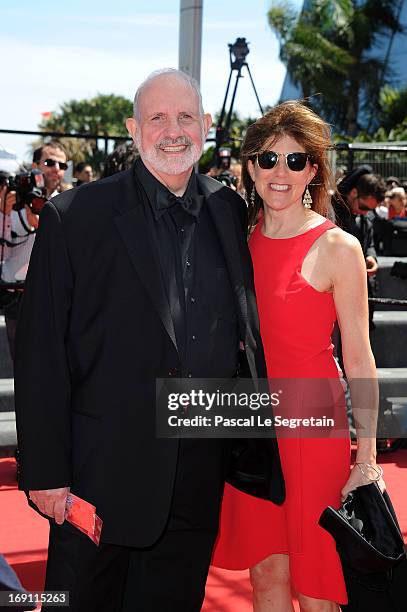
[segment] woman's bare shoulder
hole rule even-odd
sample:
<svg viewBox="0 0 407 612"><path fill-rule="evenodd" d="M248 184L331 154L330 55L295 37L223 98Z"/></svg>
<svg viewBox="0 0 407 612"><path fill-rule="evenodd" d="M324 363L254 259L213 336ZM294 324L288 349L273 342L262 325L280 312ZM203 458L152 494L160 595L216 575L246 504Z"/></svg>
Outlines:
<svg viewBox="0 0 407 612"><path fill-rule="evenodd" d="M356 237L336 226L335 227L325 232L324 237L325 238L324 242L326 248L331 255L350 254L361 251L361 246L359 241Z"/></svg>
<svg viewBox="0 0 407 612"><path fill-rule="evenodd" d="M360 274L365 274L365 262L362 249L359 240L354 236L337 227L335 227L325 232L324 237L325 239L322 246L322 255L328 266L332 279L348 276L349 272L359 270Z"/></svg>

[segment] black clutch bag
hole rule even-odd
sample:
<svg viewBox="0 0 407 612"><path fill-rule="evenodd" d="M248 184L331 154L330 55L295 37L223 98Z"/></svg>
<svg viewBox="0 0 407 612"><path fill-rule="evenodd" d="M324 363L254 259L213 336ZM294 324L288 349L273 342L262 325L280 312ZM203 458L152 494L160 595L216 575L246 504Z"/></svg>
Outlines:
<svg viewBox="0 0 407 612"><path fill-rule="evenodd" d="M323 511L319 520L319 525L329 532L335 540L337 550L341 560L348 596L349 604L340 609L349 612L385 612L397 612L405 609L407 582L407 563L403 539L393 506L387 492L382 493L376 482L361 486L350 493L338 510L330 506Z"/></svg>
<svg viewBox="0 0 407 612"><path fill-rule="evenodd" d="M335 539L338 552L343 560L356 571L364 574L387 571L400 562L405 554L403 539L391 501L386 491L382 494L376 482L360 487L351 492L338 510L330 506L323 511L318 524L328 531Z"/></svg>

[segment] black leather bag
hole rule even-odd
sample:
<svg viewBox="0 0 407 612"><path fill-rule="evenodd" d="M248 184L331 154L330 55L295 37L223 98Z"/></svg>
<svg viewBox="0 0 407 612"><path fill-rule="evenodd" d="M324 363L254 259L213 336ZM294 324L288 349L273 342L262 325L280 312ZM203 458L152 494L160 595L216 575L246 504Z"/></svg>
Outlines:
<svg viewBox="0 0 407 612"><path fill-rule="evenodd" d="M348 605L341 608L345 612L398 612L405 609L407 597L407 565L403 539L392 504L387 492L382 493L376 482L359 488L351 492L338 510L330 506L322 512L319 522L320 526L327 530L335 540L338 553L340 557L348 594Z"/></svg>

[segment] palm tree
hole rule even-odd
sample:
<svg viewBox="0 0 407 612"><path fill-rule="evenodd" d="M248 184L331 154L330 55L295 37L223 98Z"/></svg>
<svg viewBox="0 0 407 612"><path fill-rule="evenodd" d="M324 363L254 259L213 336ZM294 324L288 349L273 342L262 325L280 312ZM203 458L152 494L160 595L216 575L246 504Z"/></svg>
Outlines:
<svg viewBox="0 0 407 612"><path fill-rule="evenodd" d="M133 114L132 102L124 97L113 94L99 94L91 99L71 100L61 104L59 110L44 118L39 126L40 130L70 133L78 133L99 134L103 136L123 136L123 141L129 138L124 123L125 118ZM96 169L100 167L105 158L105 152L99 148L97 139L83 139L61 138L70 158L76 163L80 161L87 161ZM40 141L32 144L38 146Z"/></svg>
<svg viewBox="0 0 407 612"><path fill-rule="evenodd" d="M380 115L381 124L385 130L389 130L393 129L407 119L407 86L397 89L391 88L390 86L386 86L381 89L379 101L380 99L381 117Z"/></svg>
<svg viewBox="0 0 407 612"><path fill-rule="evenodd" d="M395 32L403 32L399 22L400 0L307 0L299 17L288 3L278 0L268 12L269 24L280 40L280 56L292 81L301 91L305 98L319 93L322 95L310 100L310 104L336 125L337 130L353 136L359 131L361 116L374 117L379 107L379 91L392 74L385 61L373 55L373 51L382 40Z"/></svg>

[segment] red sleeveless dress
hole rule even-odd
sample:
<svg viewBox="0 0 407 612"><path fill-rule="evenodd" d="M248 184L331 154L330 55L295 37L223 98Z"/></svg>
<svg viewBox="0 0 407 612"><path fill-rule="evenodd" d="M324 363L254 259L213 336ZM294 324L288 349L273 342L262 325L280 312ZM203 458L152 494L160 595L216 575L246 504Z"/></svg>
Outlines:
<svg viewBox="0 0 407 612"><path fill-rule="evenodd" d="M339 507L341 490L349 477L350 469L350 445L349 436L333 438L295 438L279 437L278 442L286 487L286 499L282 506L244 494L227 484L222 504L219 535L213 557L212 564L222 568L239 570L251 567L272 554L280 553L289 554L290 571L292 583L297 592L314 598L331 600L341 604L347 603L347 595L340 562L333 538L317 524L321 513L328 505ZM312 244L326 231L334 227L333 223L327 220L321 224L298 236L284 239L270 239L262 234L262 222L258 223L249 242L253 263L261 332L269 377L308 379L339 379L339 373L333 354L331 335L337 317L332 293L322 293L313 288L301 274L302 264ZM341 394L339 419L346 428L345 401Z"/></svg>

